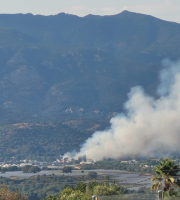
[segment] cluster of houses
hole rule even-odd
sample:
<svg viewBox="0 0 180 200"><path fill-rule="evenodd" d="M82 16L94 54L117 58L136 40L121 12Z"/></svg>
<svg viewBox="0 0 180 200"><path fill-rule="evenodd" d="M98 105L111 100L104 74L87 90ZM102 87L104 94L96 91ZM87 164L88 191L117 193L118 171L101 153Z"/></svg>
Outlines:
<svg viewBox="0 0 180 200"><path fill-rule="evenodd" d="M18 168L21 167L28 165L30 165L37 166L41 168L45 166L47 166L48 163L47 162L43 162L34 160L29 160L27 163L27 160L20 160L20 163L18 164L14 164L2 163L1 162L0 167L9 168L7 167L17 166Z"/></svg>
<svg viewBox="0 0 180 200"><path fill-rule="evenodd" d="M44 162L43 162L35 160L19 160L21 161L17 164L10 163L12 164L6 163L0 163L0 167L4 167L6 168L14 166L21 167L28 165L30 165L37 166L41 168L45 167L52 168L60 168L66 165L72 166L76 168L76 166L83 165L94 164L95 162L94 160L86 157L86 155L82 155L84 156L80 156L76 159L69 159L66 155L66 157L61 156L60 159L55 159L57 160L50 163ZM132 165L133 164L139 164L139 166L144 168L149 167L154 167L151 165L141 165L137 160L133 159L134 160L122 160L121 163ZM151 161L156 162L154 163L158 162L159 159L151 159ZM74 163L72 163L72 160L74 160Z"/></svg>
<svg viewBox="0 0 180 200"><path fill-rule="evenodd" d="M127 161L121 161L121 163L130 164L137 164L139 162L135 160L129 160Z"/></svg>
<svg viewBox="0 0 180 200"><path fill-rule="evenodd" d="M84 156L80 156L76 159L73 160L76 161L77 164L92 164L96 161L92 160L94 159L86 158L86 155L82 155ZM67 156L63 157L64 156L60 156L60 159L56 159L56 162L63 164L67 164L71 163L73 159L70 160Z"/></svg>

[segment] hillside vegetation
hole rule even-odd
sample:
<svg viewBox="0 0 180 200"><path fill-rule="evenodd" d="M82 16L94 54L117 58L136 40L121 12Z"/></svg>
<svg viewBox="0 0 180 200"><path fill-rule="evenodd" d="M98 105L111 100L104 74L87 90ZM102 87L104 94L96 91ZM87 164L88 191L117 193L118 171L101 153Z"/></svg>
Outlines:
<svg viewBox="0 0 180 200"><path fill-rule="evenodd" d="M176 60L180 58L180 24L164 21L150 16L125 11L117 15L111 16L97 16L89 15L85 17L79 17L62 13L52 16L45 16L26 14L0 14L0 114L0 132L2 157L9 156L18 156L23 152L24 155L36 154L42 156L43 152L49 156L56 155L64 152L68 150L78 149L80 145L93 131L104 128L109 125L108 122L111 117L123 110L123 104L127 99L127 94L133 86L142 85L147 92L157 98L156 89L158 82L158 74L161 68L161 59L168 58ZM17 128L19 124L27 124L27 127L23 125L23 128ZM72 140L73 146L69 145Z"/></svg>

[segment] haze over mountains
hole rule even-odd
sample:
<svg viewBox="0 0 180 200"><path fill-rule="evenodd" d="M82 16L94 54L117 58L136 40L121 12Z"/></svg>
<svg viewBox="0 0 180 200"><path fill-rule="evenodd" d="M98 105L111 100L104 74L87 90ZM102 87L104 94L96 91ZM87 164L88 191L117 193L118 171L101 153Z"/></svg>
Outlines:
<svg viewBox="0 0 180 200"><path fill-rule="evenodd" d="M165 58L176 60L180 58L180 24L164 21L151 16L125 11L117 15L111 16L97 16L89 15L85 17L79 17L62 13L54 16L45 16L26 14L14 14L16 15L4 14L0 14L0 111L1 113L0 118L1 124L26 123L53 122L64 123L69 126L84 130L90 129L95 130L109 120L113 115L122 111L123 105L127 98L127 94L132 86L141 85L145 88L146 92L156 97L156 89L158 82L158 73L161 68L161 61ZM81 139L78 144L82 143Z"/></svg>

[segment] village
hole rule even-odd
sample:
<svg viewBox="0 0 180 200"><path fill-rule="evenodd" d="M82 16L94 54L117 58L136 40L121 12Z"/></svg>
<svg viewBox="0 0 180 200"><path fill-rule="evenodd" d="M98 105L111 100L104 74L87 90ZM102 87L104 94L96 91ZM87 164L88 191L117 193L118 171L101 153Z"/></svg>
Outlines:
<svg viewBox="0 0 180 200"><path fill-rule="evenodd" d="M84 156L79 156L77 159L73 158L71 158L71 159L66 156L60 156L60 158L53 161L45 162L40 161L36 160L29 160L25 159L25 160L14 161L13 159L9 161L0 162L0 165L1 169L4 168L8 168L15 167L20 169L25 166L36 166L40 168L41 170L54 169L61 169L66 166L72 167L75 169L80 169L84 166L88 166L89 165L93 166L96 162L96 161L90 158L87 158L86 155L82 155ZM133 160L121 160L120 163L125 165L138 166L142 168L153 168L153 166L157 163L159 159L150 159L150 163L149 163L144 162L143 164L141 160L131 159Z"/></svg>

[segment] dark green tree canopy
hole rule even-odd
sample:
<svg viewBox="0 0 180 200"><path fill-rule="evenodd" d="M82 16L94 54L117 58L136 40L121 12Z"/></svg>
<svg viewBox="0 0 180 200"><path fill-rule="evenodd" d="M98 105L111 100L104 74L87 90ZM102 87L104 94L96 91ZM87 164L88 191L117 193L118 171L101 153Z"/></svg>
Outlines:
<svg viewBox="0 0 180 200"><path fill-rule="evenodd" d="M41 169L37 166L27 165L22 167L22 172L25 173L36 173L41 171Z"/></svg>
<svg viewBox="0 0 180 200"><path fill-rule="evenodd" d="M72 173L73 167L70 167L66 166L62 168L62 172L65 173Z"/></svg>

